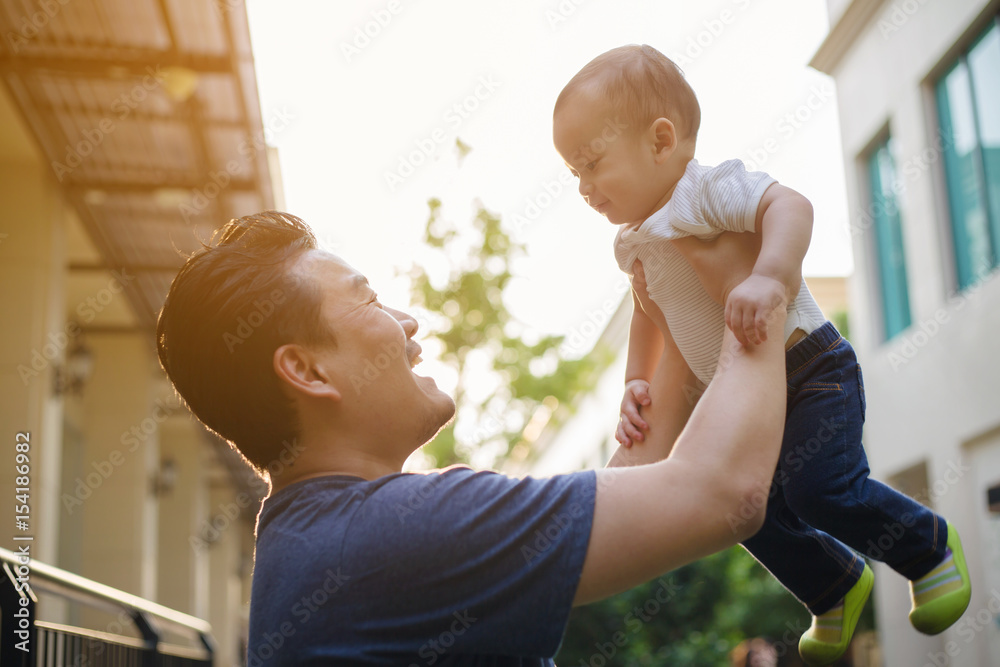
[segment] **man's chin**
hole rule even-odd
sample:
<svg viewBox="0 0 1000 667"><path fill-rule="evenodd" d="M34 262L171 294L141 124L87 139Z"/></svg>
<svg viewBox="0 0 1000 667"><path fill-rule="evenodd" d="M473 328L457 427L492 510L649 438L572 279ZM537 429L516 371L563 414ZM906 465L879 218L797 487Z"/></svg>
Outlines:
<svg viewBox="0 0 1000 667"><path fill-rule="evenodd" d="M426 435L422 439L424 446L434 439L438 433L454 420L456 412L456 406L454 400L444 392L440 392L442 399L440 410L432 418L428 419L425 431Z"/></svg>
<svg viewBox="0 0 1000 667"><path fill-rule="evenodd" d="M442 413L445 419L438 430L442 429L454 420L456 413L456 405L454 399L443 392L442 391L442 396L446 399L445 404L442 409Z"/></svg>
<svg viewBox="0 0 1000 667"><path fill-rule="evenodd" d="M429 376L424 376L413 373L418 385L427 396L435 400L444 400L450 404L453 413L455 409L454 399L438 387L433 377Z"/></svg>

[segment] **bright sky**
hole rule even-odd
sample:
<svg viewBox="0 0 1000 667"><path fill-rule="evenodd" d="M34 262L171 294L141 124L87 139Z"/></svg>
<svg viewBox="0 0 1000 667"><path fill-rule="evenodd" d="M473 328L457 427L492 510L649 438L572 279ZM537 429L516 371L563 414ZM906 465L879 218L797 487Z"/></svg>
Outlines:
<svg viewBox="0 0 1000 667"><path fill-rule="evenodd" d="M516 265L517 279L508 292L508 307L530 330L571 336L611 297L620 298L626 291L612 254L613 226L583 203L550 140L552 104L565 82L595 55L626 43L647 43L676 59L699 96L703 116L696 158L707 165L737 156L811 198L816 212L815 234L805 267L806 275L848 275L852 269L837 115L832 80L805 66L828 30L824 0L512 0L485 3L466 0L283 0L249 0L248 7L264 119L292 116L287 128L268 137L278 147L288 211L306 219L328 247L367 274L385 304L406 306L409 302L407 280L397 275L423 256L419 247L430 197L441 197L447 218L463 223L470 220L475 199L502 215L517 240L527 243L527 256ZM459 166L454 144L457 136L474 149Z"/></svg>

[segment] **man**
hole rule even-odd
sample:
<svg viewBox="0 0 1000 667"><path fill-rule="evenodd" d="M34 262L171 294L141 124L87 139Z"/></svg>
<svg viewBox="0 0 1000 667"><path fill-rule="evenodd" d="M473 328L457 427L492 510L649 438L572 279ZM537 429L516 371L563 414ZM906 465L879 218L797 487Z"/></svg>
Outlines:
<svg viewBox="0 0 1000 667"><path fill-rule="evenodd" d="M454 416L454 403L431 379L412 372L419 359L415 319L380 303L368 280L340 258L318 249L310 229L294 215L267 212L230 221L212 244L190 258L174 280L157 324L159 361L196 417L232 443L258 471L273 470L271 489L258 518L248 657L249 666L298 664L405 665L551 665L571 607L608 597L751 536L763 519L763 503L753 501L769 484L776 464L784 417L784 357L780 337L745 351L727 330L719 370L666 461L629 468L580 472L543 479L519 479L457 467L421 474L402 474L402 463ZM782 327L783 309L776 309L774 326Z"/></svg>

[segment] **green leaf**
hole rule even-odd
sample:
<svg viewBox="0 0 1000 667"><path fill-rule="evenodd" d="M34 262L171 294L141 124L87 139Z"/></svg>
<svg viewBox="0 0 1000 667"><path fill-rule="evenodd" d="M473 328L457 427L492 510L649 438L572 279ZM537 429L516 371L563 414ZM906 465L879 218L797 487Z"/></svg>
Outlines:
<svg viewBox="0 0 1000 667"><path fill-rule="evenodd" d="M534 332L511 316L503 296L513 276L512 261L525 252L524 245L514 242L503 228L501 217L479 204L467 225L459 226L443 217L441 200L429 199L424 241L431 251L433 266L448 266L447 283L435 286L426 267L415 264L410 270L412 304L441 315L443 326L429 333L441 343L441 360L456 369L460 381L456 392L459 420L476 425L475 432L493 434L485 442L507 441L506 450L523 440L519 429L510 424L525 425L544 400L557 405L570 405L574 397L590 388L615 356L604 349L581 359L567 360L560 356L561 336L531 336L533 343L525 339ZM468 460L470 453L483 444L482 438L459 439L452 424L423 449L439 466ZM470 381L490 381L497 386L496 393L478 402L468 399L464 389ZM491 378L471 377L467 362L474 350L480 358L487 357ZM497 405L502 406L503 421L496 418ZM510 336L511 326L521 332ZM546 372L532 372L542 367Z"/></svg>

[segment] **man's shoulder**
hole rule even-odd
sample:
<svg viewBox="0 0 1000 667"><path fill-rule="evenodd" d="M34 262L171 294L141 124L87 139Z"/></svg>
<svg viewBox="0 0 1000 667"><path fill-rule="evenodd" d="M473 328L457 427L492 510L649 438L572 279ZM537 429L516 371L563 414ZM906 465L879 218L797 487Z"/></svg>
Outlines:
<svg viewBox="0 0 1000 667"><path fill-rule="evenodd" d="M499 491L505 489L534 494L558 491L574 484L585 483L585 478L594 476L594 471L583 471L560 474L545 477L521 476L512 476L501 471L489 470L476 470L462 463L444 468L421 472L405 473L387 478L381 488L388 489L391 485L398 491L416 488L422 491L430 492L437 488L458 491L466 489L470 492L477 493L490 489Z"/></svg>
<svg viewBox="0 0 1000 667"><path fill-rule="evenodd" d="M459 464L444 468L415 472L392 473L372 480L335 475L314 478L290 486L265 501L260 517L260 529L280 516L310 513L340 505L344 515L359 511L366 515L383 514L409 515L418 506L441 504L449 508L469 510L471 505L487 504L499 494L511 500L520 495L538 497L551 494L557 495L575 486L592 484L593 471L584 471L537 478L529 476L515 477L494 470L476 470L466 465Z"/></svg>

